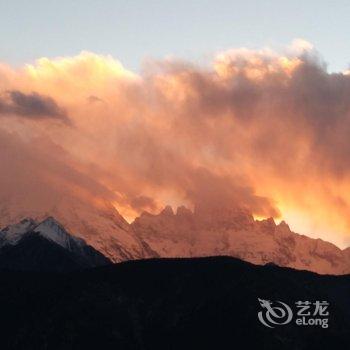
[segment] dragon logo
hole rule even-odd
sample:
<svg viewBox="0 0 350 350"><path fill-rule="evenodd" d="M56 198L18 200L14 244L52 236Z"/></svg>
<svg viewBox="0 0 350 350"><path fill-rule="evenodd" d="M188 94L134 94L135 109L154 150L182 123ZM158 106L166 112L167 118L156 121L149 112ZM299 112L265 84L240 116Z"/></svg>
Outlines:
<svg viewBox="0 0 350 350"><path fill-rule="evenodd" d="M293 313L290 307L286 304L280 301L272 302L271 301L258 298L261 307L265 310L258 312L258 317L261 323L265 326L273 329L275 325L284 325L289 323L292 319Z"/></svg>

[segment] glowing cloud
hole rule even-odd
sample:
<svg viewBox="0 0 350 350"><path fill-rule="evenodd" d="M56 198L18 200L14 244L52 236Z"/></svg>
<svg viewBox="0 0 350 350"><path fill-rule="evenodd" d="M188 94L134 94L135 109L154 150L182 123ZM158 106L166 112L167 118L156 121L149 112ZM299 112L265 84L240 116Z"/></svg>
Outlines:
<svg viewBox="0 0 350 350"><path fill-rule="evenodd" d="M211 68L197 67L187 62L167 61L155 63L141 75L133 74L111 57L84 52L77 56L52 59L44 58L17 71L5 65L0 65L0 114L7 110L20 118L1 118L0 135L0 163L6 165L6 171L1 173L0 194L19 192L18 182L33 190L27 191L29 197L35 197L37 186L45 186L48 198L60 188L85 196L91 200L102 198L112 202L130 217L144 210L155 211L165 204L194 206L201 202L211 206L244 206L258 216L284 217L298 230L319 236L343 246L350 244L350 138L350 76L344 73L330 74L309 43L298 39L282 55L268 49L257 51L244 49L232 50L216 55ZM62 123L53 124L50 115L58 118L69 117L73 127ZM27 172L25 178L21 173L21 166ZM36 146L25 152L29 144Z"/></svg>

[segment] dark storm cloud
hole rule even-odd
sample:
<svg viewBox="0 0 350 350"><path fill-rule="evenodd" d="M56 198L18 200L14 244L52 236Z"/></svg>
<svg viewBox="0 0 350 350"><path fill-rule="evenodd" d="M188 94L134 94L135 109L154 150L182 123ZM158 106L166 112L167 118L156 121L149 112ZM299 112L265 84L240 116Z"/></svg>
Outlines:
<svg viewBox="0 0 350 350"><path fill-rule="evenodd" d="M12 90L6 92L0 99L0 115L14 115L31 119L45 119L50 118L57 119L65 123L69 124L69 119L67 114L64 109L59 106L54 99L48 96L41 95L35 92L27 94L17 90Z"/></svg>

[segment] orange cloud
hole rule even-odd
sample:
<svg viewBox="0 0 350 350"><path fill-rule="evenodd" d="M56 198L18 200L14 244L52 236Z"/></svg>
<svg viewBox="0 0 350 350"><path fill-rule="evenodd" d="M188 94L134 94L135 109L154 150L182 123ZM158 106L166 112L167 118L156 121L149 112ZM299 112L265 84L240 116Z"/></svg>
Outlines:
<svg viewBox="0 0 350 350"><path fill-rule="evenodd" d="M48 197L61 188L93 200L101 199L111 201L130 218L143 210L155 211L166 204L206 205L210 207L229 206L244 206L258 216L271 216L285 218L297 230L318 236L344 246L350 244L350 191L350 146L348 137L350 129L350 76L342 73L330 74L309 43L298 40L281 55L268 49L257 51L242 49L221 53L214 59L211 68L199 67L187 62L169 61L155 63L141 75L130 72L110 56L101 56L86 52L77 56L53 59L44 58L17 71L5 65L0 65L1 91L18 91L25 96L36 94L54 101L58 109L67 111L73 127L47 119L39 121L35 118L2 118L0 129L0 162L6 161L7 170L1 177L0 193L17 191L16 183L23 181L29 197L35 197L37 188L43 183ZM21 164L26 167L27 176L20 175ZM9 156L21 151L24 158ZM26 152L29 145L37 145Z"/></svg>

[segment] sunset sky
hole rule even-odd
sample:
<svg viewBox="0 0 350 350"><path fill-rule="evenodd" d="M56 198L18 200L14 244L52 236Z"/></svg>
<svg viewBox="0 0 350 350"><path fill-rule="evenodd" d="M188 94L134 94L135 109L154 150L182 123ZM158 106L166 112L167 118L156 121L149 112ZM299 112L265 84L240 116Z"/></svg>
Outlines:
<svg viewBox="0 0 350 350"><path fill-rule="evenodd" d="M194 206L205 201L213 206L238 205L246 207L258 218L273 216L277 221L285 219L295 231L328 240L343 248L350 245L350 48L348 44L350 28L347 24L350 6L347 1L334 1L331 10L325 2L309 1L301 7L302 2L253 1L188 1L184 2L126 1L32 1L0 2L0 165L0 201L24 193L30 203L72 192L91 201L107 200L112 202L125 217L131 219L143 211L158 212L165 204Z"/></svg>
<svg viewBox="0 0 350 350"><path fill-rule="evenodd" d="M144 60L150 58L162 58L169 55L193 60L208 61L212 55L219 51L240 47L259 48L267 46L284 46L296 38L303 38L312 43L324 56L332 71L344 70L348 67L350 54L348 39L350 35L349 19L350 5L348 0L322 1L310 0L306 1L254 0L237 1L233 0L138 0L134 1L122 0L67 0L55 1L39 0L29 1L17 0L7 1L1 0L0 5L0 35L1 39L0 60L18 65L30 62L42 56L53 57L64 55L75 55L84 49L101 54L110 54L119 59L129 70L139 70Z"/></svg>

